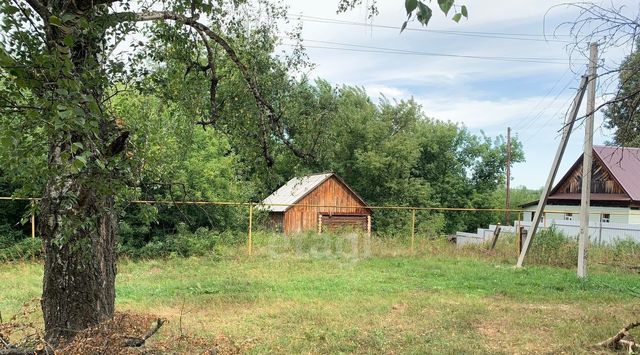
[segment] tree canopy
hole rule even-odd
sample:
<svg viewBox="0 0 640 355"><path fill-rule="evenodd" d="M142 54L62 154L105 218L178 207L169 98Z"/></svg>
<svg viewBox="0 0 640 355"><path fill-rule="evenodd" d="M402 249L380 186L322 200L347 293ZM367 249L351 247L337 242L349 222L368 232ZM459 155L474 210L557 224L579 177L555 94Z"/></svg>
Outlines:
<svg viewBox="0 0 640 355"><path fill-rule="evenodd" d="M640 147L640 46L637 46L635 51L626 58L619 68L619 79L618 86L615 97L611 100L604 113L607 127L614 130L613 144L629 147Z"/></svg>

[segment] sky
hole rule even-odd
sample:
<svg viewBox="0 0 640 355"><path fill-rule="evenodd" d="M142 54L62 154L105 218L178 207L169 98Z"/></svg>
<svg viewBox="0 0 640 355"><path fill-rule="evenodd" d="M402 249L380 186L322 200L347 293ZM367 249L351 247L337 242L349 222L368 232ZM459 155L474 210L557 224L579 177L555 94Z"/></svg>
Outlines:
<svg viewBox="0 0 640 355"><path fill-rule="evenodd" d="M469 7L469 19L456 23L436 10L427 28L413 21L402 34L398 29L406 15L402 0L379 0L379 15L369 21L364 6L344 14L336 14L337 1L285 0L293 24L302 22L302 34L309 58L316 66L307 73L311 78L323 78L336 85L355 85L364 87L369 95L376 100L382 95L390 99L413 99L420 103L427 117L460 123L476 134L483 132L489 136L506 135L507 126L523 144L526 161L512 166L512 186L539 188L544 185L559 142L565 115L579 85L581 75L586 72L587 59L576 55L570 60L567 44L566 28L559 29L557 38L552 35L557 24L576 17L575 11L562 7L553 7L564 2L543 0L492 0L490 7L487 1L476 0L456 1ZM579 157L583 149L584 129L578 126L571 137L556 181ZM603 114L597 113L595 122L594 144L602 144L611 139L611 132L603 126ZM616 66L630 49L620 48L602 53L601 60L609 66ZM617 5L627 5L629 11L636 13L639 6L637 0L613 1ZM489 60L485 57L527 58L519 61ZM389 49L414 52L409 54L388 53ZM286 51L288 41L284 41L280 49ZM597 97L601 103L604 89ZM580 115L587 111L584 103ZM465 32L453 34L445 31Z"/></svg>

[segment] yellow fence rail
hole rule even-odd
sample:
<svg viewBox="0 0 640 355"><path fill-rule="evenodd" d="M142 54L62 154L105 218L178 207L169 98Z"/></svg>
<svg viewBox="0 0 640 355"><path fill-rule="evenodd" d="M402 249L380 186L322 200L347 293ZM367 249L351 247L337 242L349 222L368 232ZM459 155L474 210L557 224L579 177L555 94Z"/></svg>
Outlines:
<svg viewBox="0 0 640 355"><path fill-rule="evenodd" d="M326 205L304 204L284 204L230 201L207 201L203 200L197 201L173 200L133 200L128 203L135 204L146 204L185 205L218 206L244 206L248 207L249 217L248 224L249 222L247 245L247 253L252 256L253 246L252 234L253 224L253 209L266 210L266 207L287 207L295 205L302 207L349 209L350 208L362 208L362 206L356 205ZM381 205L367 205L366 208L373 210L402 210L411 211L412 217L410 247L413 253L415 240L416 220L416 211L422 211L445 212L514 212L519 214L521 221L523 212L532 212L531 210L519 209L491 208L472 208L438 207L398 206L391 205L389 206ZM31 237L35 240L36 232L36 223L35 204L42 198L30 197L0 197L0 201L30 201L32 209L30 220L31 222ZM547 221L546 214L565 214L580 215L574 210L555 210L544 210L543 215L545 226ZM610 215L640 216L640 211L636 212L630 211L626 213L612 211L606 213ZM602 212L590 212L590 215L602 215Z"/></svg>

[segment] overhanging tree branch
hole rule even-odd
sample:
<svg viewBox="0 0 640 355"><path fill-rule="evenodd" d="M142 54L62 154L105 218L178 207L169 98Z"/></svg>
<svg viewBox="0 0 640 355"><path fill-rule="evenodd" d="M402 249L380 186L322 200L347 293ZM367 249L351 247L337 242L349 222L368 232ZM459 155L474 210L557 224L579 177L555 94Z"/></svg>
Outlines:
<svg viewBox="0 0 640 355"><path fill-rule="evenodd" d="M197 123L200 124L204 127L209 124L215 124L219 116L219 108L216 102L217 91L217 87L219 82L219 78L217 75L217 69L215 61L215 55L214 51L209 43L209 39L203 31L196 29L196 31L200 36L203 42L207 52L207 60L208 64L207 66L210 71L210 107L211 115L209 121L201 121Z"/></svg>
<svg viewBox="0 0 640 355"><path fill-rule="evenodd" d="M248 68L242 61L236 52L226 39L199 21L199 15L189 17L178 13L165 11L158 11L156 12L145 12L141 13L129 12L114 13L106 16L114 23L129 22L142 22L171 20L194 28L201 36L211 40L221 47L239 70L258 106L262 110L266 111L269 123L274 129L276 135L297 157L307 160L313 160L313 156L297 147L286 134L285 129L274 107L261 95L257 81L250 73ZM272 163L273 160L268 152L267 141L267 135L265 130L264 118L261 113L262 144L263 152L268 163ZM214 105L211 109L215 109Z"/></svg>
<svg viewBox="0 0 640 355"><path fill-rule="evenodd" d="M43 21L47 21L50 15L49 11L43 3L38 0L25 0L26 3L41 17Z"/></svg>

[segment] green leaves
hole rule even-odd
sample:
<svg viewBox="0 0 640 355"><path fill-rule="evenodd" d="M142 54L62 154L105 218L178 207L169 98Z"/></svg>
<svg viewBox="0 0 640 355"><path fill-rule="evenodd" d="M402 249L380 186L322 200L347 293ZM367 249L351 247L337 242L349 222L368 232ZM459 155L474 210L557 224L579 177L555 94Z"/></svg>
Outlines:
<svg viewBox="0 0 640 355"><path fill-rule="evenodd" d="M78 152L80 150L84 149L84 147L82 143L78 142L73 142L71 146L71 150L72 154L74 154Z"/></svg>
<svg viewBox="0 0 640 355"><path fill-rule="evenodd" d="M400 32L402 33L407 27L412 14L415 12L417 20L424 26L427 26L433 15L432 9L424 2L419 0L405 0L405 8L408 16L407 20L403 22ZM465 4L460 7L460 11L457 11L457 7L455 4L455 0L438 0L438 4L441 11L446 15L448 15L454 7L455 13L452 18L453 21L458 22L462 19L462 17L468 18L468 10Z"/></svg>
<svg viewBox="0 0 640 355"><path fill-rule="evenodd" d="M419 22L425 26L428 24L432 16L432 10L426 5L423 2L419 1L418 4L418 11L417 18Z"/></svg>
<svg viewBox="0 0 640 355"><path fill-rule="evenodd" d="M454 3L454 0L438 0L438 2L440 9L446 14L444 15L448 15L448 13L452 7Z"/></svg>
<svg viewBox="0 0 640 355"><path fill-rule="evenodd" d="M417 8L418 4L418 0L405 0L405 8L407 12L407 15L409 15Z"/></svg>
<svg viewBox="0 0 640 355"><path fill-rule="evenodd" d="M1 44L0 45L0 67L7 67L12 66L14 65L16 61L9 55Z"/></svg>
<svg viewBox="0 0 640 355"><path fill-rule="evenodd" d="M76 157L72 162L71 167L71 171L75 173L79 172L80 171L84 168L85 168L87 164L87 158L81 155L80 156L76 156Z"/></svg>
<svg viewBox="0 0 640 355"><path fill-rule="evenodd" d="M73 36L69 35L68 35L64 37L63 42L67 47L69 47L73 46L74 42L74 40Z"/></svg>
<svg viewBox="0 0 640 355"><path fill-rule="evenodd" d="M54 15L51 15L48 20L50 25L59 27L63 27L63 20L60 18Z"/></svg>

